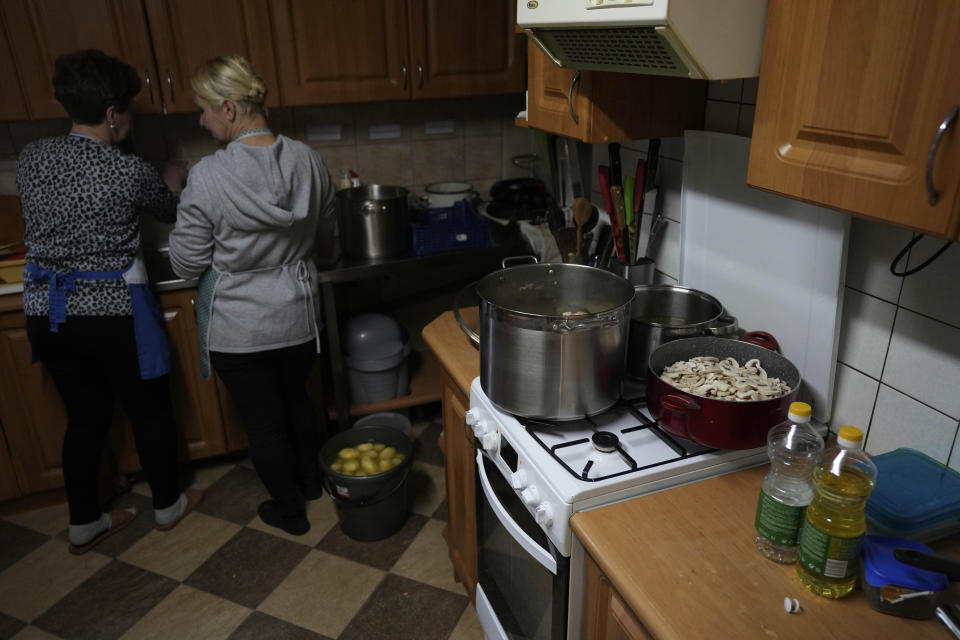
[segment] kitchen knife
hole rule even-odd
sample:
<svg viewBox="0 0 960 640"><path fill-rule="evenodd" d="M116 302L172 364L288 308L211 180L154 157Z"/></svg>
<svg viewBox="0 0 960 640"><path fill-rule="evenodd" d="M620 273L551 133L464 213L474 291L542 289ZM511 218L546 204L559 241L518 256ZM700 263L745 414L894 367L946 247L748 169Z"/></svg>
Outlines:
<svg viewBox="0 0 960 640"><path fill-rule="evenodd" d="M633 207L634 192L635 180L634 176L628 175L623 177L623 189L626 231L624 238L625 246L627 250L628 264L632 264L635 259L635 255L631 250L634 244L634 238L637 227Z"/></svg>
<svg viewBox="0 0 960 640"><path fill-rule="evenodd" d="M629 264L624 237L626 228L625 215L625 210L623 196L623 188L619 185L612 185L610 189L614 212L619 230L615 227L613 229L615 242L619 259L623 264Z"/></svg>
<svg viewBox="0 0 960 640"><path fill-rule="evenodd" d="M608 146L610 173L610 180L611 186L617 185L621 186L623 185L622 178L620 152L620 143L612 142Z"/></svg>
<svg viewBox="0 0 960 640"><path fill-rule="evenodd" d="M643 159L639 159L635 170L634 185L635 190L633 199L634 221L634 232L631 237L630 256L636 262L642 257L638 255L639 239L642 231L643 223L643 207L646 163Z"/></svg>
<svg viewBox="0 0 960 640"><path fill-rule="evenodd" d="M618 258L621 262L626 263L626 252L621 235L621 226L618 221L615 211L613 200L613 192L610 183L610 168L601 164L598 168L598 180L610 220L610 224L614 240L614 244Z"/></svg>

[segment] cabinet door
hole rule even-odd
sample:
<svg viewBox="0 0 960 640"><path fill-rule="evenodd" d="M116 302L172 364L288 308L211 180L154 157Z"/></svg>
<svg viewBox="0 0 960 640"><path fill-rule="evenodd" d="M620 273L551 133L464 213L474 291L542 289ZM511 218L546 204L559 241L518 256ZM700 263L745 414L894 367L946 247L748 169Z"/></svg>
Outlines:
<svg viewBox="0 0 960 640"><path fill-rule="evenodd" d="M22 495L16 475L14 472L12 460L4 433L3 425L0 421L0 501L11 499Z"/></svg>
<svg viewBox="0 0 960 640"><path fill-rule="evenodd" d="M53 96L52 79L54 62L59 55L87 48L96 48L125 61L137 70L143 83L143 89L134 102L134 109L140 112L160 112L161 100L156 87L157 77L145 15L140 0L0 0L0 11L10 42L13 57L21 78L30 118L63 118L66 114Z"/></svg>
<svg viewBox="0 0 960 640"><path fill-rule="evenodd" d="M227 444L223 426L215 376L208 380L203 379L199 371L198 336L194 310L196 289L160 293L159 297L163 309L172 355L170 381L175 417L186 447L185 459L198 459L227 452Z"/></svg>
<svg viewBox="0 0 960 640"><path fill-rule="evenodd" d="M26 320L20 307L20 296L4 296L4 309L0 316L0 419L12 455L12 467L23 493L28 494L64 486L61 459L62 441L66 426L66 416L60 397L53 380L42 365L31 363L31 349L26 330Z"/></svg>
<svg viewBox="0 0 960 640"><path fill-rule="evenodd" d="M594 560L588 554L584 561L584 621L583 636L584 640L649 640L653 638L613 587Z"/></svg>
<svg viewBox="0 0 960 640"><path fill-rule="evenodd" d="M931 206L927 196L927 160L940 123L960 102L960 3L929 0L773 0L769 7L747 182L752 186L939 236L957 238L960 233L960 121L945 133L929 174L940 200Z"/></svg>
<svg viewBox="0 0 960 640"><path fill-rule="evenodd" d="M4 89L0 94L0 120L22 120L27 118L26 104L20 88L20 83L13 59L8 38L6 34L6 26L5 21L0 21L0 77L4 78Z"/></svg>
<svg viewBox="0 0 960 640"><path fill-rule="evenodd" d="M531 127L568 137L587 141L589 137L589 101L583 97L585 90L589 91L589 86L592 76L590 72L579 72L556 66L537 46L529 46L528 55L528 123Z"/></svg>
<svg viewBox="0 0 960 640"><path fill-rule="evenodd" d="M520 93L525 71L524 56L525 35L514 33L515 9L513 3L484 0L459 0L453 3L436 0L409 0L409 15L411 54L409 60L413 98L439 98L493 94Z"/></svg>
<svg viewBox="0 0 960 640"><path fill-rule="evenodd" d="M160 79L160 87L166 112L187 112L196 111L189 79L194 68L202 62L219 55L238 54L245 56L268 86L268 106L276 106L279 102L276 74L269 25L269 12L266 0L206 0L199 2L192 0L144 0Z"/></svg>
<svg viewBox="0 0 960 640"><path fill-rule="evenodd" d="M276 60L282 101L285 106L407 99L410 94L410 70L407 62L408 40L406 5L405 0L355 0L348 2L333 0L276 0L270 3Z"/></svg>
<svg viewBox="0 0 960 640"><path fill-rule="evenodd" d="M445 527L445 535L455 576L465 586L472 601L474 597L477 577L476 515L475 490L475 457L472 434L468 435L465 426L465 417L469 402L445 373L444 378L442 402L443 422L443 441L441 445L445 455L445 467L448 511L448 521Z"/></svg>

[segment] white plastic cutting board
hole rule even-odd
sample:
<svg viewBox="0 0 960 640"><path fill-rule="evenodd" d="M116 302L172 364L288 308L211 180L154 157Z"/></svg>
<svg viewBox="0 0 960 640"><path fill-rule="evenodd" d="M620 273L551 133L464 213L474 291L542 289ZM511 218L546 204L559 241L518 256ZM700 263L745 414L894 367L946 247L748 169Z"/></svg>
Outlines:
<svg viewBox="0 0 960 640"><path fill-rule="evenodd" d="M805 384L799 398L811 402L814 419L826 423L830 418L842 297L845 254L849 215L754 189L746 185L750 138L714 132L686 131L681 202L682 206L681 285L705 291L718 299L746 331L765 330L776 336L782 352L800 371Z"/></svg>

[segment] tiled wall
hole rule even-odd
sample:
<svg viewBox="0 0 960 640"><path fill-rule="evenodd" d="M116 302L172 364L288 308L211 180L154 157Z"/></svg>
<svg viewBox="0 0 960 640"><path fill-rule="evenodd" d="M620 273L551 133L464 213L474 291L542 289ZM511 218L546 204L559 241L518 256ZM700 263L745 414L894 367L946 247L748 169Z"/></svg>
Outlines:
<svg viewBox="0 0 960 640"><path fill-rule="evenodd" d="M890 274L890 262L911 238L911 232L887 225L853 217L850 232L837 362L836 383L830 427L834 431L844 424L853 424L866 430L866 450L875 455L901 447L912 447L960 471L960 262L960 249L955 242L927 268L903 279ZM660 178L661 188L665 189L664 212L668 222L653 251L660 282L677 283L680 269L680 193L682 185L683 139L662 140ZM757 79L710 84L706 109L705 129L749 136L752 129ZM621 151L623 167L635 166L636 160L646 155L647 140L624 143ZM913 267L942 246L943 241L925 238L910 253L908 265ZM607 163L606 145L594 146L594 165ZM593 190L593 202L602 208L600 192Z"/></svg>

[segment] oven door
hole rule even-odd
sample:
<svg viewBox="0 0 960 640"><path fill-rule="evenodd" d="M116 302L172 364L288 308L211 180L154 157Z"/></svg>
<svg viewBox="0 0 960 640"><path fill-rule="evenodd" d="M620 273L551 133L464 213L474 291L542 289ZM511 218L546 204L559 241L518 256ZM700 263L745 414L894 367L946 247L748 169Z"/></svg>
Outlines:
<svg viewBox="0 0 960 640"><path fill-rule="evenodd" d="M563 556L551 542L490 458L478 450L477 455L477 486L483 487L477 496L478 587L477 592L477 613L488 639L561 640L566 639L567 608L570 567L570 559Z"/></svg>

